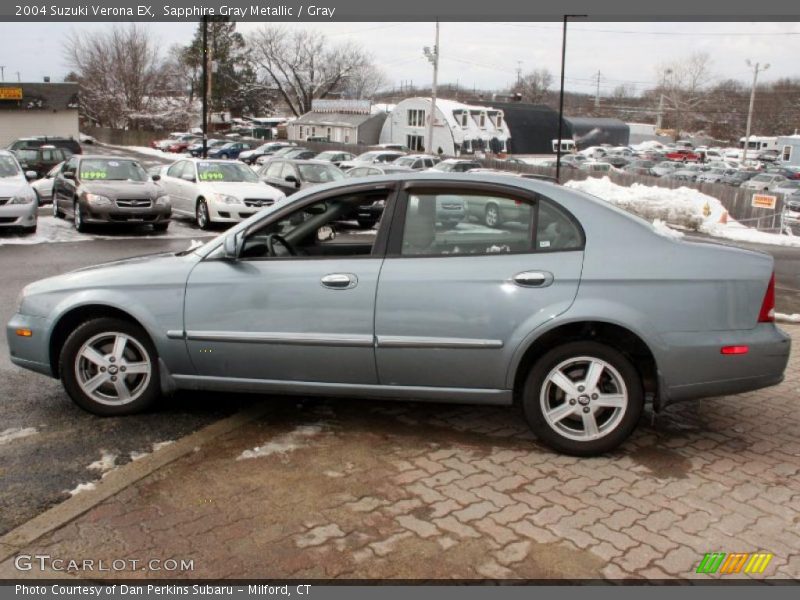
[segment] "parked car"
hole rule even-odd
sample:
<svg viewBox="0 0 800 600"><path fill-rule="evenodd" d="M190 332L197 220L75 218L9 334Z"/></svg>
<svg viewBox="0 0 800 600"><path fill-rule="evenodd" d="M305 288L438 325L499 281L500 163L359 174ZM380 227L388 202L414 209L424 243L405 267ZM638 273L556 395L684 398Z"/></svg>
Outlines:
<svg viewBox="0 0 800 600"><path fill-rule="evenodd" d="M766 150L759 152L756 156L756 160L763 162L767 162L771 163L776 161L780 158L781 154L779 150Z"/></svg>
<svg viewBox="0 0 800 600"><path fill-rule="evenodd" d="M150 145L152 148L160 150L166 152L168 147L182 137L190 134L190 132L171 132L167 138L159 139L151 141Z"/></svg>
<svg viewBox="0 0 800 600"><path fill-rule="evenodd" d="M752 391L782 382L792 339L774 324L774 260L770 255L719 245L666 237L650 224L593 197L568 188L520 178L407 173L372 180L368 187L357 179L304 191L191 251L113 262L26 285L7 327L10 359L18 366L60 379L70 397L81 407L98 415L122 415L143 411L174 389L429 400L518 406L537 438L560 452L583 456L605 453L625 442L640 421L646 399L658 410L675 401ZM507 206L527 206L528 222L495 227L460 222L454 230L437 226L436 206L440 196L457 196L468 202L490 197ZM337 244L332 225L361 204L385 203L379 222L355 243Z"/></svg>
<svg viewBox="0 0 800 600"><path fill-rule="evenodd" d="M773 192L782 194L788 196L800 192L800 180L791 180L787 179L785 182L780 183L771 190Z"/></svg>
<svg viewBox="0 0 800 600"><path fill-rule="evenodd" d="M715 167L704 171L699 174L695 180L699 183L721 183L724 177L733 175L736 171L735 169Z"/></svg>
<svg viewBox="0 0 800 600"><path fill-rule="evenodd" d="M398 158L405 155L405 153L397 150L372 150L357 156L354 159L341 162L339 166L345 171L354 167L362 166L379 165L392 162Z"/></svg>
<svg viewBox="0 0 800 600"><path fill-rule="evenodd" d="M759 174L757 171L735 170L722 177L722 183L729 185L738 187L739 186L746 181Z"/></svg>
<svg viewBox="0 0 800 600"><path fill-rule="evenodd" d="M694 183L701 172L697 170L683 169L678 169L662 177L662 179L666 181L673 181L685 183Z"/></svg>
<svg viewBox="0 0 800 600"><path fill-rule="evenodd" d="M793 234L799 226L800 228L800 193L794 193L785 199L781 215L781 230L786 231L787 227Z"/></svg>
<svg viewBox="0 0 800 600"><path fill-rule="evenodd" d="M72 138L53 136L35 136L17 139L13 143L9 145L8 149L12 151L27 149L38 148L45 145L52 146L65 150L68 156L74 154L82 154L82 149L79 142Z"/></svg>
<svg viewBox="0 0 800 600"><path fill-rule="evenodd" d="M628 165L633 158L628 156L622 155L608 154L602 158L602 162L607 163L618 169L621 169Z"/></svg>
<svg viewBox="0 0 800 600"><path fill-rule="evenodd" d="M670 160L684 162L695 162L700 160L700 155L692 150L684 148L680 148L669 151L665 155L665 159Z"/></svg>
<svg viewBox="0 0 800 600"><path fill-rule="evenodd" d="M201 229L208 229L218 223L236 223L251 216L263 207L271 205L285 198L283 192L261 182L253 170L240 162L188 158L162 168L160 183L168 192L172 201L173 211L178 215L192 218Z"/></svg>
<svg viewBox="0 0 800 600"><path fill-rule="evenodd" d="M19 149L14 152L22 168L26 171L32 171L36 173L36 178L44 177L54 166L65 161L71 154L61 148L49 145L45 145L34 148Z"/></svg>
<svg viewBox="0 0 800 600"><path fill-rule="evenodd" d="M34 172L24 172L12 151L0 150L0 230L11 228L19 228L28 233L33 233L37 230L38 216L36 196L28 181L34 177Z"/></svg>
<svg viewBox="0 0 800 600"><path fill-rule="evenodd" d="M186 150L187 154L193 157L202 157L203 142L202 139L188 146ZM230 142L229 140L213 139L209 139L206 143L206 148L207 150L219 148Z"/></svg>
<svg viewBox="0 0 800 600"><path fill-rule="evenodd" d="M260 157L255 161L258 166L266 165L274 159L282 158L280 159L305 160L311 159L316 156L316 152L307 148L299 147L285 147L269 155L265 155Z"/></svg>
<svg viewBox="0 0 800 600"><path fill-rule="evenodd" d="M780 174L762 173L742 183L740 187L744 189L748 189L762 191L771 191L775 188L788 181L787 178Z"/></svg>
<svg viewBox="0 0 800 600"><path fill-rule="evenodd" d="M261 145L251 150L246 150L240 153L238 159L250 165L254 165L257 159L263 156L268 156L273 154L279 150L296 146L294 143L278 141L273 141Z"/></svg>
<svg viewBox="0 0 800 600"><path fill-rule="evenodd" d="M780 167L769 167L766 171L767 174L781 175L786 178L792 180L796 180L800 179L800 167L778 166Z"/></svg>
<svg viewBox="0 0 800 600"><path fill-rule="evenodd" d="M659 177L665 176L673 173L677 170L681 168L681 164L674 161L661 161L650 168L650 174Z"/></svg>
<svg viewBox="0 0 800 600"><path fill-rule="evenodd" d="M396 166L408 167L412 170L423 170L431 168L442 161L439 157L430 155L420 154L413 154L411 155L401 156L389 164Z"/></svg>
<svg viewBox="0 0 800 600"><path fill-rule="evenodd" d="M263 166L256 172L263 182L281 191L287 196L312 186L341 180L345 178L344 174L339 168L328 162L315 160L291 160L278 158Z"/></svg>
<svg viewBox="0 0 800 600"><path fill-rule="evenodd" d="M52 202L53 187L54 179L63 166L63 162L56 165L42 178L30 183L36 194L39 206L53 203Z"/></svg>
<svg viewBox="0 0 800 600"><path fill-rule="evenodd" d="M356 157L352 153L332 150L330 151L323 151L313 157L316 160L320 160L329 162L338 167L345 161L353 160Z"/></svg>
<svg viewBox="0 0 800 600"><path fill-rule="evenodd" d="M622 169L625 173L639 175L650 175L652 170L655 165L654 161L637 159L632 161Z"/></svg>
<svg viewBox="0 0 800 600"><path fill-rule="evenodd" d="M173 143L167 146L167 151L173 153L182 153L187 152L188 147L195 144L198 140L197 136L192 134L188 134L179 138ZM202 138L200 141L202 142Z"/></svg>
<svg viewBox="0 0 800 600"><path fill-rule="evenodd" d="M129 225L150 224L157 231L165 231L169 226L171 215L170 198L162 188L156 184L141 165L133 159L110 156L88 155L74 155L65 162L53 180L53 215L57 218L71 217L77 232L87 232L92 225Z"/></svg>
<svg viewBox="0 0 800 600"><path fill-rule="evenodd" d="M372 148L383 150L389 150L398 151L404 153L404 154L410 152L410 148L402 144L396 143L382 143L372 147Z"/></svg>
<svg viewBox="0 0 800 600"><path fill-rule="evenodd" d="M483 166L480 162L468 159L446 159L433 166L429 171L461 173L466 172L472 169L479 168Z"/></svg>
<svg viewBox="0 0 800 600"><path fill-rule="evenodd" d="M600 175L607 174L615 169L614 167L603 159L602 161L598 160L588 160L580 164L580 169L594 175Z"/></svg>
<svg viewBox="0 0 800 600"><path fill-rule="evenodd" d="M237 159L241 152L251 149L252 145L248 142L234 141L210 150L207 153L208 158L225 160L226 159Z"/></svg>

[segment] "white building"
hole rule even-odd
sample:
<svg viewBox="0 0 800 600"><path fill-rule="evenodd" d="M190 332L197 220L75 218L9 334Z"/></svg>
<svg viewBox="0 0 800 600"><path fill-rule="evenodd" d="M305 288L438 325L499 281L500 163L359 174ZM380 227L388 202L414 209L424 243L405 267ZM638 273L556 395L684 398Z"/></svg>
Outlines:
<svg viewBox="0 0 800 600"><path fill-rule="evenodd" d="M0 147L5 147L17 139L23 137L42 135L54 137L71 137L78 139L79 130L78 115L78 83L2 83L0 87Z"/></svg>
<svg viewBox="0 0 800 600"><path fill-rule="evenodd" d="M353 100L335 100L321 99L312 101L312 110L287 124L288 139L297 141L326 139L327 141L348 144L360 144L373 145L377 142L386 113L381 111L373 112L369 101Z"/></svg>
<svg viewBox="0 0 800 600"><path fill-rule="evenodd" d="M391 112L383 125L380 136L380 144L392 143L405 145L412 150L439 153L440 148L443 154L453 156L495 149L499 152L505 152L510 135L502 110L484 106L469 105L450 100L437 99L434 123L432 148L426 150L425 145L431 109L431 99L426 97L407 98L398 103Z"/></svg>

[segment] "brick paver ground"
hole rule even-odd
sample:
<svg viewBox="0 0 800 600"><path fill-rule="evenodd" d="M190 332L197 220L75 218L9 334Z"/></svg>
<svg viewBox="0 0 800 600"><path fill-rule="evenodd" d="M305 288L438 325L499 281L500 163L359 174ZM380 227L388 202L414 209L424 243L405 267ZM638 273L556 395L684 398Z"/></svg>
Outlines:
<svg viewBox="0 0 800 600"><path fill-rule="evenodd" d="M630 442L610 457L587 459L559 456L538 445L512 409L397 403L280 400L264 419L232 433L157 472L36 543L24 552L68 559L193 559L195 571L91 573L96 576L343 578L638 578L709 577L692 573L705 552L772 552L774 557L763 577L800 579L800 355L796 347L783 385L749 394L671 406L651 423L648 413ZM10 559L0 566L0 578L20 576ZM788 328L797 339L800 327Z"/></svg>

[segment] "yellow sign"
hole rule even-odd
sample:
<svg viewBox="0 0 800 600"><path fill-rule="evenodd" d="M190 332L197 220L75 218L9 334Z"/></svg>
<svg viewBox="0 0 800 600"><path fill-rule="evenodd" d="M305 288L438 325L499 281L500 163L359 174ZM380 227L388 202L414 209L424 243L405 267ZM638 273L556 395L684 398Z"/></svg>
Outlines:
<svg viewBox="0 0 800 600"><path fill-rule="evenodd" d="M22 100L23 96L22 87L0 87L0 100Z"/></svg>
<svg viewBox="0 0 800 600"><path fill-rule="evenodd" d="M755 194L752 196L751 203L752 207L761 208L774 209L776 208L777 196L773 195L765 194Z"/></svg>

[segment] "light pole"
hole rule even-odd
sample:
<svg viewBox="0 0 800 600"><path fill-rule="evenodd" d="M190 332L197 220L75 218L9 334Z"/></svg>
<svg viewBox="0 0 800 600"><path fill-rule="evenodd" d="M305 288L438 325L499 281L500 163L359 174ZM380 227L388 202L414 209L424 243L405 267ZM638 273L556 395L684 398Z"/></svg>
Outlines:
<svg viewBox="0 0 800 600"><path fill-rule="evenodd" d="M661 88L658 109L656 127L656 132L662 128L662 123L664 107L664 89L666 85L666 81L667 77L672 75L672 69L665 69L662 76Z"/></svg>
<svg viewBox="0 0 800 600"><path fill-rule="evenodd" d="M569 18L583 18L588 15L570 15L564 14L563 19L562 48L560 83L559 111L557 150L556 180L560 183L561 155L563 128L564 86L565 76L565 63L566 51L567 29L567 23Z"/></svg>
<svg viewBox="0 0 800 600"><path fill-rule="evenodd" d="M752 119L757 81L759 71L766 71L770 66L769 62L762 67L760 67L760 63L756 62L754 66L749 59L746 62L747 66L753 69L753 81L751 91L746 128L746 132L741 164L744 166L746 162L748 150L751 128Z"/></svg>
<svg viewBox="0 0 800 600"><path fill-rule="evenodd" d="M202 157L207 159L208 142L207 121L208 99L207 101L209 80L208 73L208 45L207 41L208 33L208 16L203 14L202 21L202 89L202 135L203 139L202 152Z"/></svg>
<svg viewBox="0 0 800 600"><path fill-rule="evenodd" d="M431 91L431 112L429 116L426 147L426 151L430 154L434 154L433 145L434 124L436 107L437 84L438 74L439 50L439 22L437 18L435 32L435 44L433 49L426 46L423 50L426 57L433 66L433 79Z"/></svg>

